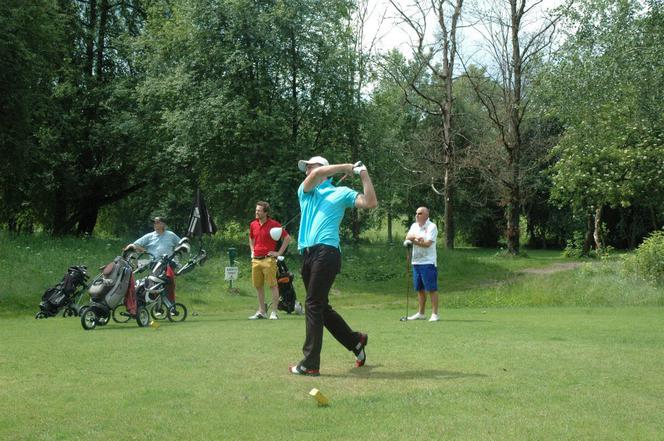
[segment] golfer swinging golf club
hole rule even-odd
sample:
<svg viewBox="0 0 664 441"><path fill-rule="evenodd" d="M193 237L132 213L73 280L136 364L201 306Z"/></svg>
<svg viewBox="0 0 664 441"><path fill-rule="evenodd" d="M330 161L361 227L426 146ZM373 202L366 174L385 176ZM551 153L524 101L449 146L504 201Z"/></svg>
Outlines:
<svg viewBox="0 0 664 441"><path fill-rule="evenodd" d="M333 337L356 356L355 367L362 367L366 361L365 348L368 342L368 335L352 330L344 320L329 304L329 292L336 276L340 272L341 266L339 227L347 208L376 208L377 198L370 178L366 168L362 163L330 165L324 157L315 156L308 160L300 160L297 167L307 175L297 190L301 212L298 242L298 249L303 256L302 277L306 291L306 334L303 349L304 358L296 365L289 367L289 372L296 375L319 376L320 358L323 336L323 327L327 328ZM330 177L341 172L350 177L354 173L360 176L363 187L363 194L347 187L337 187L332 184Z"/></svg>

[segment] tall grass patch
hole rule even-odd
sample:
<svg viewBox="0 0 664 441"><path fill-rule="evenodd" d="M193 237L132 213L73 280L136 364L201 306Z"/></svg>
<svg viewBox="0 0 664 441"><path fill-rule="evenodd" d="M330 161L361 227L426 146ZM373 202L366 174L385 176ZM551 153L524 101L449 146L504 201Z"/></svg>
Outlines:
<svg viewBox="0 0 664 441"><path fill-rule="evenodd" d="M664 231L657 231L650 235L637 249L634 253L625 260L625 272L659 286L664 286Z"/></svg>

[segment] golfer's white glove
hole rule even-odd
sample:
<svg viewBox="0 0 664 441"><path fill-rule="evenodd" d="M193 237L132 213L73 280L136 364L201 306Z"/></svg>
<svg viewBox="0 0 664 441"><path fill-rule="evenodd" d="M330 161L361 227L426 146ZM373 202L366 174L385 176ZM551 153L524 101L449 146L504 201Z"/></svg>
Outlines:
<svg viewBox="0 0 664 441"><path fill-rule="evenodd" d="M360 175L361 171L367 171L367 169L362 162L363 161L357 161L353 166L353 171L356 175Z"/></svg>
<svg viewBox="0 0 664 441"><path fill-rule="evenodd" d="M412 245L412 241L407 239L407 241L406 239L403 244L406 248L407 247Z"/></svg>

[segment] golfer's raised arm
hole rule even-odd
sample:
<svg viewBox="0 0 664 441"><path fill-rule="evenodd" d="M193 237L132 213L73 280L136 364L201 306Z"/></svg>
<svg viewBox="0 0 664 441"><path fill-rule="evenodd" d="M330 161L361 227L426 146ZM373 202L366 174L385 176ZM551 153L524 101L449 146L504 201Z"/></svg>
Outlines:
<svg viewBox="0 0 664 441"><path fill-rule="evenodd" d="M360 173L360 178L362 182L363 186L363 193L358 195L355 201L355 208L365 208L367 209L376 208L378 204L377 197L371 180L367 171L363 169Z"/></svg>
<svg viewBox="0 0 664 441"><path fill-rule="evenodd" d="M351 176L353 172L353 164L335 164L333 165L321 165L311 170L307 175L303 182L303 189L305 193L309 192L321 182L328 177L332 176L339 173L344 173Z"/></svg>

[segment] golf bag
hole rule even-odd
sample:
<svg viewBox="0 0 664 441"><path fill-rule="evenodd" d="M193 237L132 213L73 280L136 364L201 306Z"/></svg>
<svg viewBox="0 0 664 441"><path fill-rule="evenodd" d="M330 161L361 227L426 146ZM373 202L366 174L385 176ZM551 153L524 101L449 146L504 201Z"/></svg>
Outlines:
<svg viewBox="0 0 664 441"><path fill-rule="evenodd" d="M62 308L66 308L62 315L67 316L78 315L79 308L76 303L83 293L88 278L86 266L71 266L60 282L53 287L47 289L42 296L42 300L39 305L40 311L36 314L35 318L40 319L55 316Z"/></svg>
<svg viewBox="0 0 664 441"><path fill-rule="evenodd" d="M277 260L277 276L279 296L278 310L284 311L288 314L290 314L294 311L301 314L301 305L296 300L296 294L293 285L294 275L287 267L282 257Z"/></svg>
<svg viewBox="0 0 664 441"><path fill-rule="evenodd" d="M80 308L81 323L84 329L89 330L93 329L98 325L102 326L107 324L111 316L112 310L122 302L127 294L133 293L134 286L132 269L130 265L122 256L117 256L114 261L102 267L102 273L97 276L93 281L88 291L90 295L90 303Z"/></svg>
<svg viewBox="0 0 664 441"><path fill-rule="evenodd" d="M121 303L124 298L127 291L132 273L131 267L123 258L118 256L110 263L103 267L103 271L93 282L89 290L90 295L92 302L90 303L104 304L111 309Z"/></svg>

